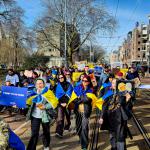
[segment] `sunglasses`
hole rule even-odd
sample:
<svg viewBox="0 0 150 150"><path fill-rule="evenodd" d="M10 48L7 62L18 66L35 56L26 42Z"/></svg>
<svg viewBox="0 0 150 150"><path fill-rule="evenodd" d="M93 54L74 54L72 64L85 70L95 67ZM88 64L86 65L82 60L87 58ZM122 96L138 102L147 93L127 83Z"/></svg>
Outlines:
<svg viewBox="0 0 150 150"><path fill-rule="evenodd" d="M82 80L82 82L90 82L87 80Z"/></svg>
<svg viewBox="0 0 150 150"><path fill-rule="evenodd" d="M65 77L59 77L59 79L63 79Z"/></svg>
<svg viewBox="0 0 150 150"><path fill-rule="evenodd" d="M71 74L67 74L65 75L69 75Z"/></svg>

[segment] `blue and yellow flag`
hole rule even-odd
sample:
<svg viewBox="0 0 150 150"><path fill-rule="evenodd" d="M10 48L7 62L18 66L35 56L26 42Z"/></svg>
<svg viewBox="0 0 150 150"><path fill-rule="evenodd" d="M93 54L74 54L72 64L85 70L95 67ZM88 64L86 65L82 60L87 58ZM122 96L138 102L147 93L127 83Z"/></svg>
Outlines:
<svg viewBox="0 0 150 150"><path fill-rule="evenodd" d="M106 99L113 95L114 94L112 90L108 90L106 94L105 94L100 98L99 99L96 103L98 104L96 106L101 110L102 110L102 106Z"/></svg>
<svg viewBox="0 0 150 150"><path fill-rule="evenodd" d="M82 95L86 95L88 98L92 99L92 107L95 108L97 107L99 110L102 110L103 102L104 104L105 100L114 94L112 90L108 90L106 94L102 97L98 99L95 94L93 94L91 89L88 89L84 91L81 85L80 85L76 87L75 87L73 92L72 93L71 97L68 103L68 107L70 103L71 104L74 100Z"/></svg>
<svg viewBox="0 0 150 150"><path fill-rule="evenodd" d="M103 83L101 87L100 86L100 91L103 89L107 87L110 87L111 86L111 82L107 82L109 83Z"/></svg>
<svg viewBox="0 0 150 150"><path fill-rule="evenodd" d="M68 103L68 107L70 103L71 104L75 99L80 97L81 95L85 95L89 98L92 99L92 106L93 108L98 107L102 107L103 102L99 101L98 100L98 99L95 94L91 93L94 91L92 89L88 88L85 90L83 89L82 85L78 85L80 86L75 87L73 92L72 93L71 97Z"/></svg>
<svg viewBox="0 0 150 150"><path fill-rule="evenodd" d="M72 94L73 88L71 84L70 85L67 90L66 93L59 82L56 88L56 93L55 91L56 96L58 99L62 97L64 95L66 95L70 98Z"/></svg>
<svg viewBox="0 0 150 150"><path fill-rule="evenodd" d="M10 128L9 130L9 138L8 143L9 141L9 147L16 150L25 150L26 149L24 144L20 138L19 139L19 135L18 137Z"/></svg>
<svg viewBox="0 0 150 150"><path fill-rule="evenodd" d="M48 102L49 102L54 109L56 108L58 104L58 100L55 96L53 92L46 87L45 87L41 93L39 94L38 95L35 91L34 95L32 94L34 96L29 97L26 102L27 105L32 105L32 103L36 103L41 101L43 99L40 97L44 97L47 101Z"/></svg>

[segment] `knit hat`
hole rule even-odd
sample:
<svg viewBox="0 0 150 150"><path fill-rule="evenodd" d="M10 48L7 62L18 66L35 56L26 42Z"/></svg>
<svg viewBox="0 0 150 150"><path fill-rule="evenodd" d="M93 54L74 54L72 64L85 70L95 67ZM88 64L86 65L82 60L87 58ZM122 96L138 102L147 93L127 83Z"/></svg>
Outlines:
<svg viewBox="0 0 150 150"><path fill-rule="evenodd" d="M52 70L52 74L57 75L57 70Z"/></svg>

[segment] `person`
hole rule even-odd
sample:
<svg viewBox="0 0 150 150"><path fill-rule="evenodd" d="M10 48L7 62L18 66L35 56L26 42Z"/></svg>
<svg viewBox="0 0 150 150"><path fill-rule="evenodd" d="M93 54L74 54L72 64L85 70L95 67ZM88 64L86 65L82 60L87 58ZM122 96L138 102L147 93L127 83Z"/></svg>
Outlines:
<svg viewBox="0 0 150 150"><path fill-rule="evenodd" d="M129 70L126 76L127 81L128 80L130 80L134 81L135 85L136 89L137 88L139 87L141 83L140 78L138 72L134 69L136 68L132 67L130 68L129 69Z"/></svg>
<svg viewBox="0 0 150 150"><path fill-rule="evenodd" d="M71 83L72 85L73 80L72 82L71 73L69 71L65 71L67 72L65 73L67 82Z"/></svg>
<svg viewBox="0 0 150 150"><path fill-rule="evenodd" d="M35 85L36 87L35 91L31 95L27 101L27 106L28 104L29 108L27 115L27 119L30 120L31 120L31 137L28 144L27 149L28 150L36 150L36 147L38 139L40 127L40 124L42 124L43 130L43 140L44 150L49 150L50 142L50 123L53 117L54 117L53 115L55 114L55 110L54 110L57 106L58 101L54 95L52 91L48 90L43 79L38 78L36 81Z"/></svg>
<svg viewBox="0 0 150 150"><path fill-rule="evenodd" d="M17 74L16 75L13 69L9 69L8 72L7 77L6 75L6 80L4 81L10 81L12 85L17 86L19 85L19 78Z"/></svg>
<svg viewBox="0 0 150 150"><path fill-rule="evenodd" d="M134 68L135 67L130 67L127 73L126 78L128 80L132 80L136 78L139 78L139 74L138 73Z"/></svg>
<svg viewBox="0 0 150 150"><path fill-rule="evenodd" d="M34 81L39 78L39 76L37 72L33 71L34 72L30 71L32 72L32 77L29 77L28 80L29 84L34 84Z"/></svg>
<svg viewBox="0 0 150 150"><path fill-rule="evenodd" d="M7 148L9 144L8 145L9 133L8 126L5 121L1 118L0 119L0 149L2 150L6 150L6 148Z"/></svg>
<svg viewBox="0 0 150 150"><path fill-rule="evenodd" d="M74 88L74 93L77 95L73 102L75 106L74 109L74 111L76 115L76 125L77 133L79 137L82 150L87 150L89 142L88 133L89 135L89 120L92 110L92 99L86 95L88 94L86 93L93 93L92 85L90 77L88 75L84 75L83 79L82 80L82 84L79 85Z"/></svg>
<svg viewBox="0 0 150 150"><path fill-rule="evenodd" d="M120 71L116 74L116 78L119 80L124 80L123 75L124 74Z"/></svg>
<svg viewBox="0 0 150 150"><path fill-rule="evenodd" d="M116 85L118 81L114 78L112 81L111 85L108 87L106 92L105 95L108 95L109 92L112 92L110 96L105 99L100 117L99 122L101 125L101 130L108 130L110 135L111 150L126 150L126 140L127 134L129 130L127 126L127 121L129 118L126 107L127 105L131 100L133 95L132 96L132 92L130 93L127 92L127 93L122 94L116 91Z"/></svg>
<svg viewBox="0 0 150 150"><path fill-rule="evenodd" d="M13 111L12 106L1 106L1 110L2 109L0 112L3 113L7 110L9 113L10 116L12 113L12 109ZM14 86L13 83L12 85L10 80L8 80L5 82L5 86Z"/></svg>
<svg viewBox="0 0 150 150"><path fill-rule="evenodd" d="M109 71L108 66L105 66L103 71L100 76L99 83L98 84L100 88L102 84L106 82L107 82L108 77L109 75Z"/></svg>
<svg viewBox="0 0 150 150"><path fill-rule="evenodd" d="M84 73L88 75L89 66L85 66L84 71Z"/></svg>
<svg viewBox="0 0 150 150"><path fill-rule="evenodd" d="M24 75L24 71L20 71L19 78L19 82L20 80L19 85L21 87L23 87L23 81L28 78Z"/></svg>
<svg viewBox="0 0 150 150"><path fill-rule="evenodd" d="M57 78L57 70L55 70L53 69L51 73L51 75L49 79L48 79L50 83L50 90L51 90L55 93L56 86L58 81Z"/></svg>
<svg viewBox="0 0 150 150"><path fill-rule="evenodd" d="M71 113L70 109L66 108L68 102L72 93L73 89L72 85L70 85L72 84L68 82L67 83L66 78L64 74L59 74L59 81L56 87L56 90L55 94L59 101L58 110L56 126L56 136L61 138L62 136L63 138L63 131L65 130L69 130L71 124L70 117ZM67 122L65 126L64 124L64 117L66 117Z"/></svg>
<svg viewBox="0 0 150 150"><path fill-rule="evenodd" d="M25 150L25 146L24 144L18 136L11 130L6 122L1 118L0 119L0 150L12 149L19 150Z"/></svg>
<svg viewBox="0 0 150 150"><path fill-rule="evenodd" d="M78 85L82 84L82 80L84 76L84 73L82 73L79 77L78 81L76 82L75 82L74 86L78 86Z"/></svg>

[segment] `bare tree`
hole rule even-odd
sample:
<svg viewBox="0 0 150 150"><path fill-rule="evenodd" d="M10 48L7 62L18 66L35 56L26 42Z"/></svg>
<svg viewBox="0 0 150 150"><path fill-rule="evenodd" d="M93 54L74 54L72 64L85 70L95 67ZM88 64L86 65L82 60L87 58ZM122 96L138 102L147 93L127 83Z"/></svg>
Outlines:
<svg viewBox="0 0 150 150"><path fill-rule="evenodd" d="M24 62L24 58L31 50L31 43L33 43L33 40L32 40L30 31L26 28L22 19L24 12L21 8L16 5L15 1L11 0L0 0L0 7L2 8L0 12L0 31L1 35L0 40L0 53L1 51L0 59L0 63L3 63L8 65L12 65L15 67L16 67Z"/></svg>
<svg viewBox="0 0 150 150"><path fill-rule="evenodd" d="M49 47L47 46L53 47L58 50L62 52L64 47L59 44L55 41L59 39L53 38L53 34L57 34L56 29L59 29L64 32L65 19L64 21L65 15L66 15L67 21L67 56L70 64L71 62L72 64L72 55L77 52L78 52L80 47L92 36L96 35L99 32L110 32L114 29L116 25L116 21L114 19L106 10L103 4L101 3L96 3L96 0L67 0L67 13L65 14L64 8L65 6L65 0L43 0L43 4L45 7L45 14L39 19L38 20L35 29L38 35L40 34L40 36L37 36L37 40L39 44L45 42L45 46Z"/></svg>
<svg viewBox="0 0 150 150"><path fill-rule="evenodd" d="M90 45L90 46L86 44L84 44L80 49L80 56L82 61L85 61L90 62L90 60L93 62L97 63L98 62L103 58L105 57L105 50L99 45L97 45L93 44L95 45ZM92 51L92 55L90 55L90 51Z"/></svg>

